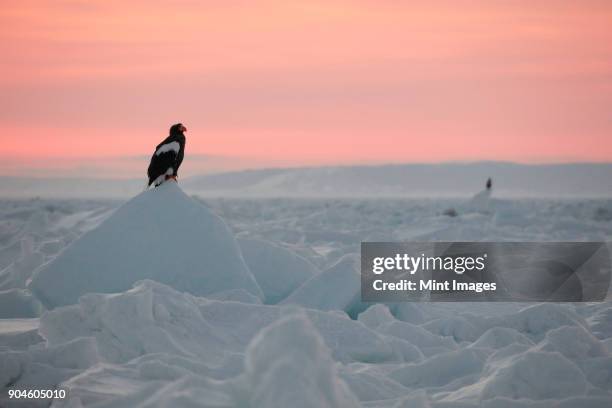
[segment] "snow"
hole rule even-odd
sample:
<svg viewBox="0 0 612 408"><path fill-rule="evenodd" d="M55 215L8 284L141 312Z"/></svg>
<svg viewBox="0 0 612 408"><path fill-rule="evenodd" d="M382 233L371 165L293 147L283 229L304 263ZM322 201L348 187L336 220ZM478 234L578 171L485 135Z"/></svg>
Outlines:
<svg viewBox="0 0 612 408"><path fill-rule="evenodd" d="M469 200L292 200L198 199L185 195L176 183L164 183L161 187L144 192L121 206L112 201L34 200L0 202L0 406L49 406L49 401L28 401L26 405L7 399L7 388L67 388L70 399L53 401L52 408L194 406L237 407L551 407L608 407L612 405L612 303L413 303L365 304L360 301L359 250L361 240L612 240L612 224L600 216L612 208L611 200L507 200L487 196L484 209ZM457 208L457 217L442 215L445 208Z"/></svg>
<svg viewBox="0 0 612 408"><path fill-rule="evenodd" d="M260 298L261 291L243 260L237 243L224 222L205 208L182 192L176 183L165 183L159 187L143 192L122 206L95 229L88 232L34 274L29 287L47 308L75 303L81 295L91 292L113 293L128 290L137 280L150 279L169 284L178 289L200 295L204 295L231 289L243 289Z"/></svg>

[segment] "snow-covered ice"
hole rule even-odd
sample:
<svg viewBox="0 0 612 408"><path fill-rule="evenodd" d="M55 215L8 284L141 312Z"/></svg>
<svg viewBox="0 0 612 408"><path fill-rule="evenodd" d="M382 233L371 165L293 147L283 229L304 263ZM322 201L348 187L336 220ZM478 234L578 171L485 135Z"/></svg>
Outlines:
<svg viewBox="0 0 612 408"><path fill-rule="evenodd" d="M165 183L162 187L142 193L125 204L101 200L0 200L0 406L48 406L50 401L9 401L7 389L66 388L70 398L52 403L54 408L187 406L222 407L612 407L612 303L523 304L513 303L423 303L363 304L359 297L359 250L361 241L444 240L556 241L569 240L612 240L612 221L600 215L612 212L612 201L603 199L561 200L498 200L484 193L472 199L384 199L202 199L185 195L176 183ZM447 208L458 209L454 218L444 214Z"/></svg>

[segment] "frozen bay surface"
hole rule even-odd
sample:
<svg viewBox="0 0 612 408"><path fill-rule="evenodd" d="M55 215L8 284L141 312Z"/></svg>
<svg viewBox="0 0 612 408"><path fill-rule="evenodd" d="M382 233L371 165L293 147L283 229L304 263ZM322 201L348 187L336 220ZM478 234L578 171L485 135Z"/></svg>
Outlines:
<svg viewBox="0 0 612 408"><path fill-rule="evenodd" d="M183 211L153 211L165 220L191 216L219 218L227 227L201 231L203 243L223 232L224 254L242 258L239 263L255 280L260 290L222 287L192 292L187 284L173 285L171 267L164 279L138 272L123 290L110 292L113 270L101 268L108 278L67 305L49 305L32 290L31 278L67 253L67 249L116 215L123 202L107 200L0 200L0 406L25 406L8 398L7 389L49 388L62 387L70 391L68 400L52 402L54 407L151 407L155 406L302 407L609 407L612 403L612 304L416 303L365 305L359 299L359 251L361 241L612 241L612 200L594 199L550 200L464 199L203 199L171 195L180 201ZM121 222L104 228L109 237L122 239ZM28 401L29 406L48 406L50 401ZM156 196L138 204L152 209ZM171 251L175 238L169 236L165 248ZM206 251L198 260L207 271ZM139 225L131 225L129 233L137 237ZM205 212L187 211L201 205Z"/></svg>

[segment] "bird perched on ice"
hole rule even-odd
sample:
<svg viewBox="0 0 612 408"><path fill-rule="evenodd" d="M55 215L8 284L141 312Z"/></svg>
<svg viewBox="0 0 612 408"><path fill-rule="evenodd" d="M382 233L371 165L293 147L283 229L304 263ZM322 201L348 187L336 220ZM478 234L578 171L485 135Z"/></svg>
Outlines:
<svg viewBox="0 0 612 408"><path fill-rule="evenodd" d="M149 164L148 171L148 187L152 184L156 187L165 181L171 179L176 180L178 170L183 160L186 139L183 133L188 130L181 123L177 123L170 128L170 135L159 144L158 144Z"/></svg>

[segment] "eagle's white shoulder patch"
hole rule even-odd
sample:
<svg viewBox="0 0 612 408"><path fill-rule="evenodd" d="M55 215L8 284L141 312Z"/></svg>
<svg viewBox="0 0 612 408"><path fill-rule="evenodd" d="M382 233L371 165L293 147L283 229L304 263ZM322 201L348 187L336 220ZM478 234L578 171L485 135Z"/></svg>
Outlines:
<svg viewBox="0 0 612 408"><path fill-rule="evenodd" d="M180 145L178 142L174 141L163 145L158 148L155 153L155 155L159 156L160 154L171 151L178 153L180 149Z"/></svg>

